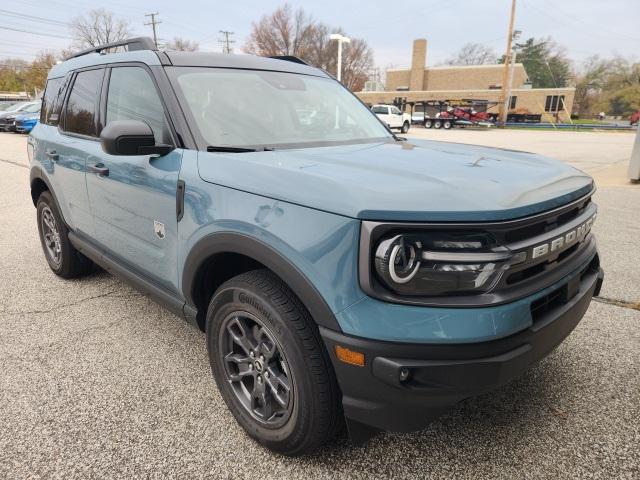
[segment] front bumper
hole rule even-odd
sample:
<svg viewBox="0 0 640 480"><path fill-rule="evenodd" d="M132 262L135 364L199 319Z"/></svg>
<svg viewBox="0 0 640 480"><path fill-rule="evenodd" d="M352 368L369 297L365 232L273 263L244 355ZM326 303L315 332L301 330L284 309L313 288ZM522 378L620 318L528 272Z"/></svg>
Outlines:
<svg viewBox="0 0 640 480"><path fill-rule="evenodd" d="M596 257L584 270L535 304L536 312L533 323L525 330L504 338L478 343L452 344L415 344L379 341L350 336L321 327L321 334L331 357L342 392L344 412L351 430L363 425L390 431L413 431L422 429L433 419L455 403L507 383L524 372L534 363L543 358L569 335L583 317L593 296L598 295L604 276ZM365 354L365 368L339 362L335 354L336 344ZM401 375L409 373L405 381L401 380Z"/></svg>

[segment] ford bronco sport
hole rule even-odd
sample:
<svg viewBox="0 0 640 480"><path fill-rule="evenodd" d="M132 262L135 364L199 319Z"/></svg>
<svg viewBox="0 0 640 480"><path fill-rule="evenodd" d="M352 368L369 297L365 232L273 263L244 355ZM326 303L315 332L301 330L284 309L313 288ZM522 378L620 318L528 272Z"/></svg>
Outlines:
<svg viewBox="0 0 640 480"><path fill-rule="evenodd" d="M205 332L213 376L231 413L250 436L272 449L291 456L311 451L332 437L344 423L352 439L362 440L379 430L410 431L420 429L450 405L507 382L545 356L573 330L600 289L603 276L591 227L596 215L593 179L568 165L529 153L428 141L410 141L394 136L363 103L329 75L295 58L266 58L244 55L155 51L149 38L139 38L86 50L51 68L40 120L28 139L31 189L44 256L54 273L66 279L83 275L95 264L117 275Z"/></svg>

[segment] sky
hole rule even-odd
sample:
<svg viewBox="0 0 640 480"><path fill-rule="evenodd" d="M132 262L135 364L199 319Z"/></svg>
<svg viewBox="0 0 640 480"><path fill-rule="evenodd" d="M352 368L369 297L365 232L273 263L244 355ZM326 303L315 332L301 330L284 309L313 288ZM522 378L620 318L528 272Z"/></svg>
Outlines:
<svg viewBox="0 0 640 480"><path fill-rule="evenodd" d="M301 7L319 21L342 28L351 37L365 39L373 49L376 65L380 68L409 66L411 59L411 47L413 38L428 38L427 65L436 65L443 62L469 41L491 46L499 54L504 53L511 0L346 0L292 1L288 3L295 8ZM567 55L578 65L591 55L598 54L605 57L619 55L640 61L640 0L517 0L515 28L523 32L522 38L551 36L557 43L566 48ZM234 47L239 53L250 31L252 22L269 13L284 2L276 0L192 1L158 0L154 2L131 0L110 0L104 3L107 9L129 21L134 32L139 35L151 35L151 27L143 24L149 20L145 13L158 12L161 23L158 27L159 37L166 41L178 36L199 42L201 50L221 51L219 30L233 31ZM22 0L18 2L4 2L0 8L0 58L12 57L30 60L41 50L66 48L71 41L67 24L75 16L85 13L102 4L89 0Z"/></svg>

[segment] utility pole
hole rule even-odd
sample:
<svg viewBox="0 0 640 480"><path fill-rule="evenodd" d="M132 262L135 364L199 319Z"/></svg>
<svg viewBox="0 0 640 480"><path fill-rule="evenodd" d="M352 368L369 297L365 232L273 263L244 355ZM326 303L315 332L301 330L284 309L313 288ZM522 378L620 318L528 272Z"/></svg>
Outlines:
<svg viewBox="0 0 640 480"><path fill-rule="evenodd" d="M226 53L229 54L233 52L231 45L236 42L229 37L235 34L231 31L227 31L221 30L218 32L225 36L224 37L223 39L219 39L218 42L223 45L222 52L222 53Z"/></svg>
<svg viewBox="0 0 640 480"><path fill-rule="evenodd" d="M506 99L505 99L508 80L509 80L509 73L510 63L512 56L512 45L513 35L515 16L516 0L512 0L510 19L507 40L507 46L505 54L505 60L504 64L502 86L499 101L499 119L498 123L502 128L506 122L507 114L507 110L505 106Z"/></svg>
<svg viewBox="0 0 640 480"><path fill-rule="evenodd" d="M152 26L153 34L153 38L156 48L158 48L158 42L156 25L163 23L155 18L160 14L158 12L154 12L156 13L145 14L145 17L151 17L151 21L143 25L150 25Z"/></svg>
<svg viewBox="0 0 640 480"><path fill-rule="evenodd" d="M513 81L516 58L517 54L515 45L513 45L511 58L509 71L507 83L507 88L506 93L504 97L503 108L504 113L505 111L505 122L508 115L509 108L512 94L511 95ZM513 41L517 40L522 32L516 29L513 34Z"/></svg>

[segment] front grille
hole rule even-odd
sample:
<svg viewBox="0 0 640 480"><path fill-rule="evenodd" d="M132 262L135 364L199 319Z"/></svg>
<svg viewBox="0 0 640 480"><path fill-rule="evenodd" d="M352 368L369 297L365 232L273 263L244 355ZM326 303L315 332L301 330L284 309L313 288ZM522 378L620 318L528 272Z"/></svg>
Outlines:
<svg viewBox="0 0 640 480"><path fill-rule="evenodd" d="M530 308L532 319L534 323L542 318L548 313L565 304L570 300L569 289L569 284L565 284L544 296L531 303ZM599 259L597 255L584 267L578 276L578 281L581 283L587 275L597 272L599 268ZM576 287L575 294L579 288Z"/></svg>
<svg viewBox="0 0 640 480"><path fill-rule="evenodd" d="M525 226L512 229L504 233L504 240L508 243L519 242L545 233L568 223L582 214L591 202L591 198L589 197L568 211L546 217Z"/></svg>
<svg viewBox="0 0 640 480"><path fill-rule="evenodd" d="M531 303L530 309L532 318L534 323L538 320L543 317L549 312L566 303L564 291L567 286L563 286Z"/></svg>

